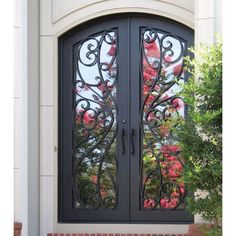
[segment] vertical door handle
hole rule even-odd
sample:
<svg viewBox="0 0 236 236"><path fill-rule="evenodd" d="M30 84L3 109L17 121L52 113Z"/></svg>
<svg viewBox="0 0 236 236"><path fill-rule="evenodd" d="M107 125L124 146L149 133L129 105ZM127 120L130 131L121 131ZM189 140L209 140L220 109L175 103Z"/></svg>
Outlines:
<svg viewBox="0 0 236 236"><path fill-rule="evenodd" d="M124 142L125 130L126 129L122 128L121 138L122 148L122 154L125 154L125 143Z"/></svg>
<svg viewBox="0 0 236 236"><path fill-rule="evenodd" d="M133 129L131 129L131 135L130 133L131 139L131 154L134 154L135 152L134 140L133 139L135 135L135 130Z"/></svg>

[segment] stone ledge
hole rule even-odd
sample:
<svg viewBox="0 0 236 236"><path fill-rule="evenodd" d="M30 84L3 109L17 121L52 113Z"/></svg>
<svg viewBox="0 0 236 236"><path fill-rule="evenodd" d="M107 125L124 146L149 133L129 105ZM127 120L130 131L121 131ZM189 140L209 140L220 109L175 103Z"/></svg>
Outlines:
<svg viewBox="0 0 236 236"><path fill-rule="evenodd" d="M110 234L102 233L96 233L98 234L93 233L89 234L90 233L48 233L47 236L187 236L187 234L136 234L138 233L130 234L124 234L114 233L112 234L108 233Z"/></svg>

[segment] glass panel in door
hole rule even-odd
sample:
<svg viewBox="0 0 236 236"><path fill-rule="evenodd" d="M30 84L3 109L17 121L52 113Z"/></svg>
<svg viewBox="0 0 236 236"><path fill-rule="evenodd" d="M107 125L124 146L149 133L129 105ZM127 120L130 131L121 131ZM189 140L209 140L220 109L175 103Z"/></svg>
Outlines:
<svg viewBox="0 0 236 236"><path fill-rule="evenodd" d="M75 67L74 82L74 104L73 159L73 179L74 201L74 208L80 208L90 209L105 208L114 209L117 205L117 158L116 149L117 145L116 141L117 131L117 40L117 32L114 30L110 30L97 35L90 37L74 46L74 63Z"/></svg>

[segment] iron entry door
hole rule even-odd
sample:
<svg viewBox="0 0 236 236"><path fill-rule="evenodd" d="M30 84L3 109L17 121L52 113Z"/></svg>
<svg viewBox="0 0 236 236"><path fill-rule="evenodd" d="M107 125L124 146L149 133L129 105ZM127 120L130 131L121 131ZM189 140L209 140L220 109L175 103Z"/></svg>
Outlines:
<svg viewBox="0 0 236 236"><path fill-rule="evenodd" d="M187 79L187 74L183 70L183 57L188 54L187 48L193 44L193 32L185 26L163 18L129 14L103 18L81 26L59 37L59 169L58 173L59 183L59 210L58 218L60 222L107 222L184 223L190 222L194 219L185 210L185 198L187 191L180 179L183 164L175 138L169 131L170 126L175 118L185 115L185 107L182 100L176 95L181 88L181 82Z"/></svg>

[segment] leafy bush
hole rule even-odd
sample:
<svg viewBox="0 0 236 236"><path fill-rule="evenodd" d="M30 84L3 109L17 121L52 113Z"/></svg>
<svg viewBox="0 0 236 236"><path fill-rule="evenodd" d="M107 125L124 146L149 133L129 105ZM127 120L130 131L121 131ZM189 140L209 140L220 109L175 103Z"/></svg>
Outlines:
<svg viewBox="0 0 236 236"><path fill-rule="evenodd" d="M186 67L187 73L191 73L188 81L185 85L180 95L182 96L187 106L187 117L181 120L175 131L177 135L178 141L181 148L181 154L185 160L185 166L183 174L184 181L188 187L188 191L194 193L194 196L190 194L187 198L187 210L194 214L201 214L204 219L214 223L214 229L207 235L220 235L221 228L222 206L222 43L220 42L211 46L201 44L191 51L194 53L194 59L186 58Z"/></svg>

